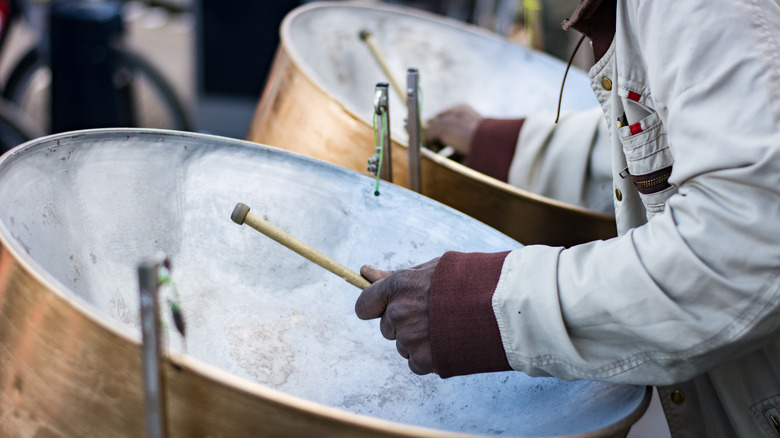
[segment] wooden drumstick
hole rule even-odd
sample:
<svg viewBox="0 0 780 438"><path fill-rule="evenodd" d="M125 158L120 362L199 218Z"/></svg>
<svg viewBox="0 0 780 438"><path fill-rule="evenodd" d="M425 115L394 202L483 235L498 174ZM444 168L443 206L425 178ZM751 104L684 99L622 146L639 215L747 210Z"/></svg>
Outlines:
<svg viewBox="0 0 780 438"><path fill-rule="evenodd" d="M368 280L311 247L272 224L266 221L250 212L250 207L242 203L238 203L231 214L231 219L239 225L246 224L318 265L343 278L348 282L362 290L371 284Z"/></svg>
<svg viewBox="0 0 780 438"><path fill-rule="evenodd" d="M370 31L364 29L360 31L359 35L361 39L366 43L378 64L388 78L391 85L403 102L406 102L406 96L403 90L395 80L386 63L383 55L377 45Z"/></svg>

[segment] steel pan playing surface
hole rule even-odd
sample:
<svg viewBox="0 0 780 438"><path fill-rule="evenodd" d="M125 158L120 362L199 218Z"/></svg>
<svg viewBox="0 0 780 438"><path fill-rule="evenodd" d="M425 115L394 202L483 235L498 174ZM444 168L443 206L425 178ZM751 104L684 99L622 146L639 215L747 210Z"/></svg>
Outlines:
<svg viewBox="0 0 780 438"><path fill-rule="evenodd" d="M338 102L370 124L374 101L374 84L389 81L367 46L358 36L362 29L371 32L398 84L406 92L406 70L414 67L420 72L421 104L421 118L425 120L454 105L467 103L485 117L520 117L543 111L555 112L562 84L565 63L547 54L521 46L490 32L451 19L410 8L361 2L319 2L298 7L286 17L280 29L282 43L295 63ZM562 103L563 111L584 110L598 106L586 73L573 67L568 73ZM390 92L391 132L406 142L405 120L407 112L405 103L392 88Z"/></svg>
<svg viewBox="0 0 780 438"><path fill-rule="evenodd" d="M253 410L276 436L300 436L308 418L301 410L339 421L341 431L310 429L311 436L383 433L390 437L450 433L521 436L578 434L630 426L647 404L645 387L528 377L517 371L443 379L412 374L391 343L381 337L377 321L359 321L353 309L359 290L250 228L234 224L229 217L236 202L245 202L256 213L355 271L365 262L389 269L419 264L448 251L499 251L519 247L516 242L469 217L397 186L382 183L380 196L374 196L374 180L356 172L277 149L247 142L197 134L147 130L106 129L56 135L26 143L0 159L0 231L5 271L28 270L41 290L66 303L62 310L98 321L93 336L120 334L115 353L134 363L132 344L139 344L137 263L161 250L170 256L188 327L188 357L174 353L178 366L207 380L197 397L173 387L168 395L173 435L187 423L206 424L207 419L186 416L188 403L209 406L200 416L219 415L220 399L208 397L215 388L230 387L239 392L250 409L257 400L277 402L272 412L259 406ZM69 363L70 356L42 351L51 345L28 339L27 343L0 345L0 381L10 388L11 374L36 376L23 362L37 356ZM87 390L113 377L108 354L96 359L95 379L77 382ZM78 395L50 391L35 402L78 410ZM59 418L56 410L38 412L37 422L67 431L79 418ZM25 291L4 284L0 292L4 320L15 320L11 303ZM136 402L114 414L131 416L126 422L137 427L115 433L138 436L144 423ZM0 410L22 409L24 402L2 396ZM181 352L181 344L173 331L166 333L169 349ZM19 424L0 417L0 430L11 431ZM204 427L202 433L220 434L220 426ZM77 343L85 328L66 343ZM95 429L104 420L91 418ZM245 418L249 430L255 420Z"/></svg>

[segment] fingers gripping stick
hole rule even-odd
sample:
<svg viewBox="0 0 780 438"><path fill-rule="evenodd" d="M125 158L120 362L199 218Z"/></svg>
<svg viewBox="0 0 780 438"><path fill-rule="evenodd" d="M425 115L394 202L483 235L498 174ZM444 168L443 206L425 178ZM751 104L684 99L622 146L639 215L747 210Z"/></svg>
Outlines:
<svg viewBox="0 0 780 438"><path fill-rule="evenodd" d="M251 213L249 207L242 203L238 203L231 214L231 219L239 225L246 224L299 254L312 262L343 278L351 284L361 289L368 287L371 283L363 277L340 264L334 260L323 254L265 220Z"/></svg>

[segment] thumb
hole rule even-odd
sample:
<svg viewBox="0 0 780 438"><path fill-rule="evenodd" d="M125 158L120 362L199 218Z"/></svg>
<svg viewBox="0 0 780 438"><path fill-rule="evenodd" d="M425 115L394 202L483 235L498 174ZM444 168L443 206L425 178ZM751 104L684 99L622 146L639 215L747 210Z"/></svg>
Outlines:
<svg viewBox="0 0 780 438"><path fill-rule="evenodd" d="M391 271L383 271L367 265L360 268L360 272L362 276L369 280L372 284L363 290L361 294L358 298L355 305L355 312L360 319L366 320L381 317L384 313L389 301L389 294L391 290L383 285L380 280L390 275Z"/></svg>
<svg viewBox="0 0 780 438"><path fill-rule="evenodd" d="M363 265L360 270L360 274L372 283L374 283L377 281L390 275L391 271L385 271L381 270L369 265Z"/></svg>

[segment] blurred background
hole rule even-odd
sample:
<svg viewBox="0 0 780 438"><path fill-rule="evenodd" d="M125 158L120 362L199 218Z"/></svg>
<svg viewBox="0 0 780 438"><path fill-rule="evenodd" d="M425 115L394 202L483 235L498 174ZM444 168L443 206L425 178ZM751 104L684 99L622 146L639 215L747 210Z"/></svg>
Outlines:
<svg viewBox="0 0 780 438"><path fill-rule="evenodd" d="M121 126L176 129L245 138L279 43L279 27L286 14L309 1L297 0L247 1L231 0L0 0L0 154L26 140L47 134L79 129ZM364 2L402 5L445 16L482 27L505 37L515 43L546 52L567 61L579 36L575 31L563 32L559 24L577 7L578 0L390 0ZM587 70L593 62L588 50L579 50L574 64Z"/></svg>

